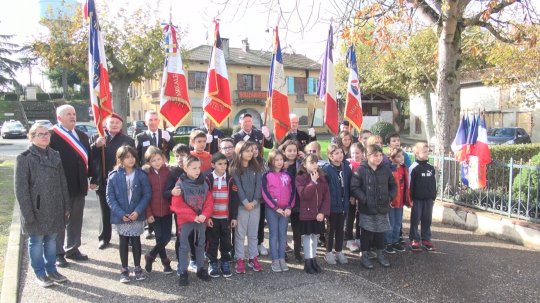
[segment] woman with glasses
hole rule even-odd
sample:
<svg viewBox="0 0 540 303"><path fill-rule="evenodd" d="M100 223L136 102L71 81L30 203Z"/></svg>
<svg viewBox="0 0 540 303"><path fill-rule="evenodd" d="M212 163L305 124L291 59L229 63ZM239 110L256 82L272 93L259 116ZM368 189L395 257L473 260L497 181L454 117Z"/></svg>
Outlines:
<svg viewBox="0 0 540 303"><path fill-rule="evenodd" d="M17 156L15 170L15 194L20 208L23 231L28 237L28 249L30 264L37 278L37 283L43 287L48 287L56 283L66 282L66 277L58 273L56 266L56 236L64 227L65 220L69 214L69 196L64 172L59 153L49 147L50 141L50 134L46 125L42 123L36 123L30 129L28 135L31 145L23 152Z"/></svg>

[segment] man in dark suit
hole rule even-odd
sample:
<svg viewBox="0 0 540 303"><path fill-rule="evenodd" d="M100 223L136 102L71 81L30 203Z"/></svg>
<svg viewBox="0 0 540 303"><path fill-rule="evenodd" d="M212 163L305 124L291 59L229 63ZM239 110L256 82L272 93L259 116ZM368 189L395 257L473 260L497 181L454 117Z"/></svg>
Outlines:
<svg viewBox="0 0 540 303"><path fill-rule="evenodd" d="M225 134L220 130L216 128L214 123L209 117L206 112L203 116L203 120L204 126L198 129L202 131L207 134L207 142L206 151L213 155L215 153L219 151L220 139L225 138Z"/></svg>
<svg viewBox="0 0 540 303"><path fill-rule="evenodd" d="M145 164L144 155L149 146L155 146L161 149L167 160L168 163L170 159L170 153L174 147L174 141L171 133L163 129L159 129L160 120L158 112L152 110L145 112L145 122L148 127L146 131L138 134L135 138L135 147L138 153L140 167ZM151 239L153 236L153 224L148 224L144 235L146 239Z"/></svg>
<svg viewBox="0 0 540 303"><path fill-rule="evenodd" d="M290 139L295 140L299 143L299 151L303 152L306 145L313 141L317 140L314 127L309 129L309 134L305 132L298 129L299 123L299 117L295 114L291 113L290 116L291 129L289 131L280 143L281 144Z"/></svg>
<svg viewBox="0 0 540 303"><path fill-rule="evenodd" d="M254 142L267 148L273 148L273 141L270 136L268 128L264 126L259 130L253 128L252 114L246 113L241 115L239 120L241 129L233 135L234 145L241 141L250 141Z"/></svg>
<svg viewBox="0 0 540 303"><path fill-rule="evenodd" d="M172 135L167 131L159 128L160 119L159 118L159 114L155 111L152 110L145 113L145 122L149 129L140 133L135 137L135 145L138 153L139 161L141 166L145 163L144 158L144 154L150 145L155 146L161 149L169 162L170 158L170 153L174 146L174 141Z"/></svg>
<svg viewBox="0 0 540 303"><path fill-rule="evenodd" d="M81 244L81 237L85 199L89 188L93 190L97 187L97 184L91 182L89 186L88 178L94 177L95 175L90 149L89 140L86 134L75 129L76 121L76 113L74 107L70 105L62 105L56 109L58 124L51 130L51 140L50 147L59 152L67 181L71 207L71 212L69 217L66 222L65 229L58 234L57 241L57 266L65 268L68 264L65 257L77 261L83 261L88 260L88 256L78 251Z"/></svg>
<svg viewBox="0 0 540 303"><path fill-rule="evenodd" d="M101 221L98 238L99 242L98 249L105 249L109 244L112 232L110 220L110 209L106 199L107 176L113 170L116 163L116 151L122 146L127 145L135 147L134 139L122 133L123 118L115 113L107 118L105 122L106 128L105 133L105 137L100 137L99 135L95 135L91 138L90 143L92 156L96 170L96 176L91 181L99 186L97 190L100 205L101 215Z"/></svg>

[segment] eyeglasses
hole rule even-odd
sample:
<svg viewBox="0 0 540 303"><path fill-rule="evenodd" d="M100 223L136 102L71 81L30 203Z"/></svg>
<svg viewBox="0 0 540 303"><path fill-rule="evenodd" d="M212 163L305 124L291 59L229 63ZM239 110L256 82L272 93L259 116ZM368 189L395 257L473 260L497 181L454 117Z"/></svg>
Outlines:
<svg viewBox="0 0 540 303"><path fill-rule="evenodd" d="M39 138L43 138L50 137L50 133L48 132L44 133L37 133L33 136Z"/></svg>
<svg viewBox="0 0 540 303"><path fill-rule="evenodd" d="M228 146L230 147L222 147L221 150L230 150L234 148L233 146Z"/></svg>

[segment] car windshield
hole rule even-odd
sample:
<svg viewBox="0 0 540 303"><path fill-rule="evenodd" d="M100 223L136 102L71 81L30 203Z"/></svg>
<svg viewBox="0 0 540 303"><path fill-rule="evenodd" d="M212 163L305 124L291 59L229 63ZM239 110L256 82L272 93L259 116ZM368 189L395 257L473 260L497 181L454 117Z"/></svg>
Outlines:
<svg viewBox="0 0 540 303"><path fill-rule="evenodd" d="M499 129L494 129L491 131L490 136L497 137L513 137L515 133L515 129L511 128L497 128Z"/></svg>
<svg viewBox="0 0 540 303"><path fill-rule="evenodd" d="M9 130L13 130L20 129L24 128L22 124L16 123L8 123L10 124L6 124L5 127L6 128Z"/></svg>

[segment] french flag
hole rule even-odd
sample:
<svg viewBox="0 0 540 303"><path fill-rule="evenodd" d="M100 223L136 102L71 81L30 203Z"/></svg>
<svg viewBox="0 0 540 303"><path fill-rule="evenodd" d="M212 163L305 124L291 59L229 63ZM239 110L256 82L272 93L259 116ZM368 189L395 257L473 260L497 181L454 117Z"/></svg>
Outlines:
<svg viewBox="0 0 540 303"><path fill-rule="evenodd" d="M276 25L275 32L274 48L270 72L270 76L268 89L269 97L271 101L271 112L274 123L274 135L279 142L283 139L290 128L289 107L286 82L285 78L282 54L278 34L278 28Z"/></svg>
<svg viewBox="0 0 540 303"><path fill-rule="evenodd" d="M219 23L215 20L215 38L210 60L205 87L203 102L203 109L214 123L219 126L227 119L230 114L232 109L231 104L231 96L225 58L222 48L222 42L219 33Z"/></svg>
<svg viewBox="0 0 540 303"><path fill-rule="evenodd" d="M85 7L85 14L89 21L89 46L88 51L89 59L88 63L90 99L94 120L99 134L102 138L104 136L103 121L108 117L112 115L113 111L112 101L109 84L109 78L103 41L99 24L94 0L87 0Z"/></svg>
<svg viewBox="0 0 540 303"><path fill-rule="evenodd" d="M333 46L333 30L331 25L330 25L327 42L325 55L321 69L318 84L317 92L319 99L325 103L324 112L324 122L332 134L337 135L339 131L338 124L338 107L335 96L336 95L335 88L335 82L333 62L332 52Z"/></svg>
<svg viewBox="0 0 540 303"><path fill-rule="evenodd" d="M485 119L479 115L476 118L478 127L476 144L475 144L473 149L472 154L478 157L480 165L487 165L492 161L488 143L487 129Z"/></svg>
<svg viewBox="0 0 540 303"><path fill-rule="evenodd" d="M363 120L363 112L361 102L361 94L359 84L359 80L357 67L355 50L353 45L350 45L347 54L347 64L350 70L349 75L347 87L346 105L345 108L344 118L350 122L359 132L362 126Z"/></svg>
<svg viewBox="0 0 540 303"><path fill-rule="evenodd" d="M184 72L179 44L178 44L176 28L171 24L166 24L163 29L165 45L165 60L161 87L160 112L164 119L174 127L181 123L187 116L190 112L191 108L186 81L186 77Z"/></svg>
<svg viewBox="0 0 540 303"><path fill-rule="evenodd" d="M468 118L464 115L462 118L452 144L451 145L451 149L454 153L457 160L464 161L468 160L463 156L465 155L464 150L467 143L468 128L469 128Z"/></svg>

